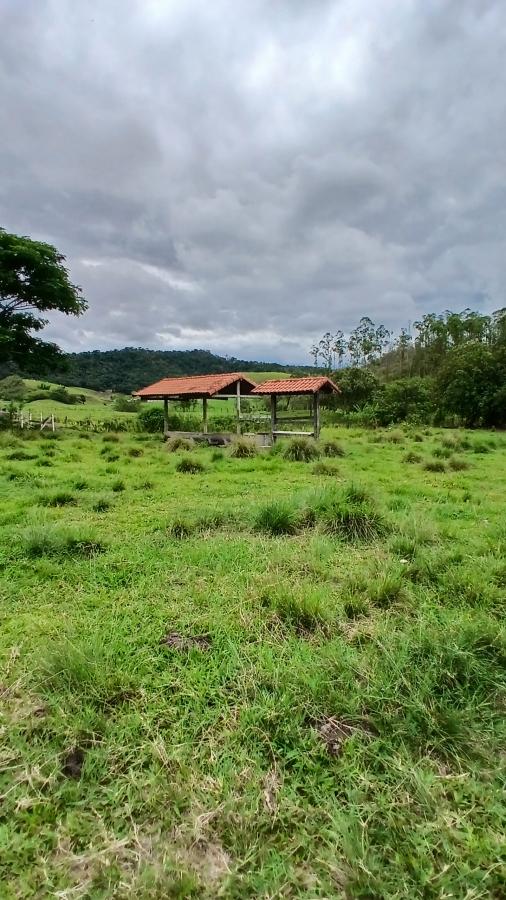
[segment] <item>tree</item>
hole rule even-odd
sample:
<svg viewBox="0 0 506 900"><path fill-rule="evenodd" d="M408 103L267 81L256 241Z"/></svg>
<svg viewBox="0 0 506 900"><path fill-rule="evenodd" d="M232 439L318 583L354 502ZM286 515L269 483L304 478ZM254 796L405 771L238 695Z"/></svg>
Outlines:
<svg viewBox="0 0 506 900"><path fill-rule="evenodd" d="M32 240L27 237L10 234L0 227L0 359L3 363L12 362L24 371L30 370L47 371L61 361L62 353L55 344L45 342L33 334L41 331L48 321L39 314L54 310L69 315L80 315L88 308L79 288L70 282L68 272L64 265L65 257L52 245Z"/></svg>
<svg viewBox="0 0 506 900"><path fill-rule="evenodd" d="M373 399L379 387L379 381L375 375L369 369L358 367L350 367L340 371L338 378L339 387L341 392L337 401L347 410L358 410Z"/></svg>
<svg viewBox="0 0 506 900"><path fill-rule="evenodd" d="M466 426L473 427L481 424L486 426L504 424L505 411L502 405L506 383L506 364L499 354L495 353L484 345L477 343L460 345L449 352L437 375L436 392L442 412L458 417Z"/></svg>

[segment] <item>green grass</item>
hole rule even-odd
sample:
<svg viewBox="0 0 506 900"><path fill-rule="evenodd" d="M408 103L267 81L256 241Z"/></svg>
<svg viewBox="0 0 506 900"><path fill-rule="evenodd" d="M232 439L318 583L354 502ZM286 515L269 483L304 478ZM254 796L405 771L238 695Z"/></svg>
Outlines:
<svg viewBox="0 0 506 900"><path fill-rule="evenodd" d="M170 453L157 437L122 434L119 443L69 432L56 439L0 435L0 797L1 898L49 896L104 898L220 897L483 898L502 896L506 716L505 557L506 442L502 435L425 429L421 443L414 432L369 432L326 429L322 439L344 448L346 455L313 463L284 458L285 441L272 452L237 457L198 445L190 453ZM198 475L176 472L181 461L200 463ZM450 452L448 459L432 455L436 446Z"/></svg>

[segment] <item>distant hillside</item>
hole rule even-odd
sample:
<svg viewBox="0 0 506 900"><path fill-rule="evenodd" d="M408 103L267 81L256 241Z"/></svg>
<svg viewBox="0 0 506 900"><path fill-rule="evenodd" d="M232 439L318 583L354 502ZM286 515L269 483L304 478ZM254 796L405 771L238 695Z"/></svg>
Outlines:
<svg viewBox="0 0 506 900"><path fill-rule="evenodd" d="M274 363L263 363L222 357L205 350L175 351L163 351L138 348L125 348L120 350L102 351L91 351L66 355L67 369L62 372L49 373L47 377L63 385L84 387L97 391L112 390L116 392L127 393L154 382L161 378L169 376L207 374L216 374L233 371L282 373L287 372L300 373L312 371L310 367L292 367Z"/></svg>

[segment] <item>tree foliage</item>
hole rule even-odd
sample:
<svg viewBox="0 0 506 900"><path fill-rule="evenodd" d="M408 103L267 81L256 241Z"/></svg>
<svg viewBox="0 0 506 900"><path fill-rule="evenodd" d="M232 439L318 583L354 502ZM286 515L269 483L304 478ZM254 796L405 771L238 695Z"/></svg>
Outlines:
<svg viewBox="0 0 506 900"><path fill-rule="evenodd" d="M54 246L22 236L11 234L0 228L0 360L4 363L11 362L23 369L36 368L38 373L48 370L61 360L61 352L55 344L44 342L37 335L48 322L40 313L56 311L69 315L80 315L87 307L78 287L71 283L68 272L64 265L65 258Z"/></svg>
<svg viewBox="0 0 506 900"><path fill-rule="evenodd" d="M383 326L374 324L367 316L349 334L346 347L351 366L334 372L334 376L341 388L340 405L347 411L362 411L364 420L385 424L407 420L425 421L450 419L470 426L506 424L506 307L488 315L466 309L460 312L427 313L414 323L414 336L404 327L391 343L392 334ZM319 344L313 345L311 351L316 363L321 362L327 372L332 358L332 332L326 332Z"/></svg>

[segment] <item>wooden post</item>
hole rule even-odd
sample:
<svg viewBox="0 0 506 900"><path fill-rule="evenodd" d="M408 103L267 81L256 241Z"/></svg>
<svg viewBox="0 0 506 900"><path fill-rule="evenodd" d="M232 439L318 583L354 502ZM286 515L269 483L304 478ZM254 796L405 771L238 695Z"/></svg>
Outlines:
<svg viewBox="0 0 506 900"><path fill-rule="evenodd" d="M239 436L241 433L241 424L240 420L241 414L241 402L240 385L240 381L238 380L236 388L236 415L237 419L236 426L236 432Z"/></svg>
<svg viewBox="0 0 506 900"><path fill-rule="evenodd" d="M273 445L276 439L274 432L276 431L277 421L277 394L271 394L271 435Z"/></svg>
<svg viewBox="0 0 506 900"><path fill-rule="evenodd" d="M169 403L168 397L164 397L163 401L164 405L164 435L169 429L168 415Z"/></svg>
<svg viewBox="0 0 506 900"><path fill-rule="evenodd" d="M208 421L207 398L203 396L202 400L203 418L203 430L204 434L208 434Z"/></svg>
<svg viewBox="0 0 506 900"><path fill-rule="evenodd" d="M54 433L55 429L55 419L54 414L51 414L51 422L52 430Z"/></svg>
<svg viewBox="0 0 506 900"><path fill-rule="evenodd" d="M320 428L320 414L319 397L319 393L317 390L313 396L313 422L314 436L315 440L319 440Z"/></svg>

